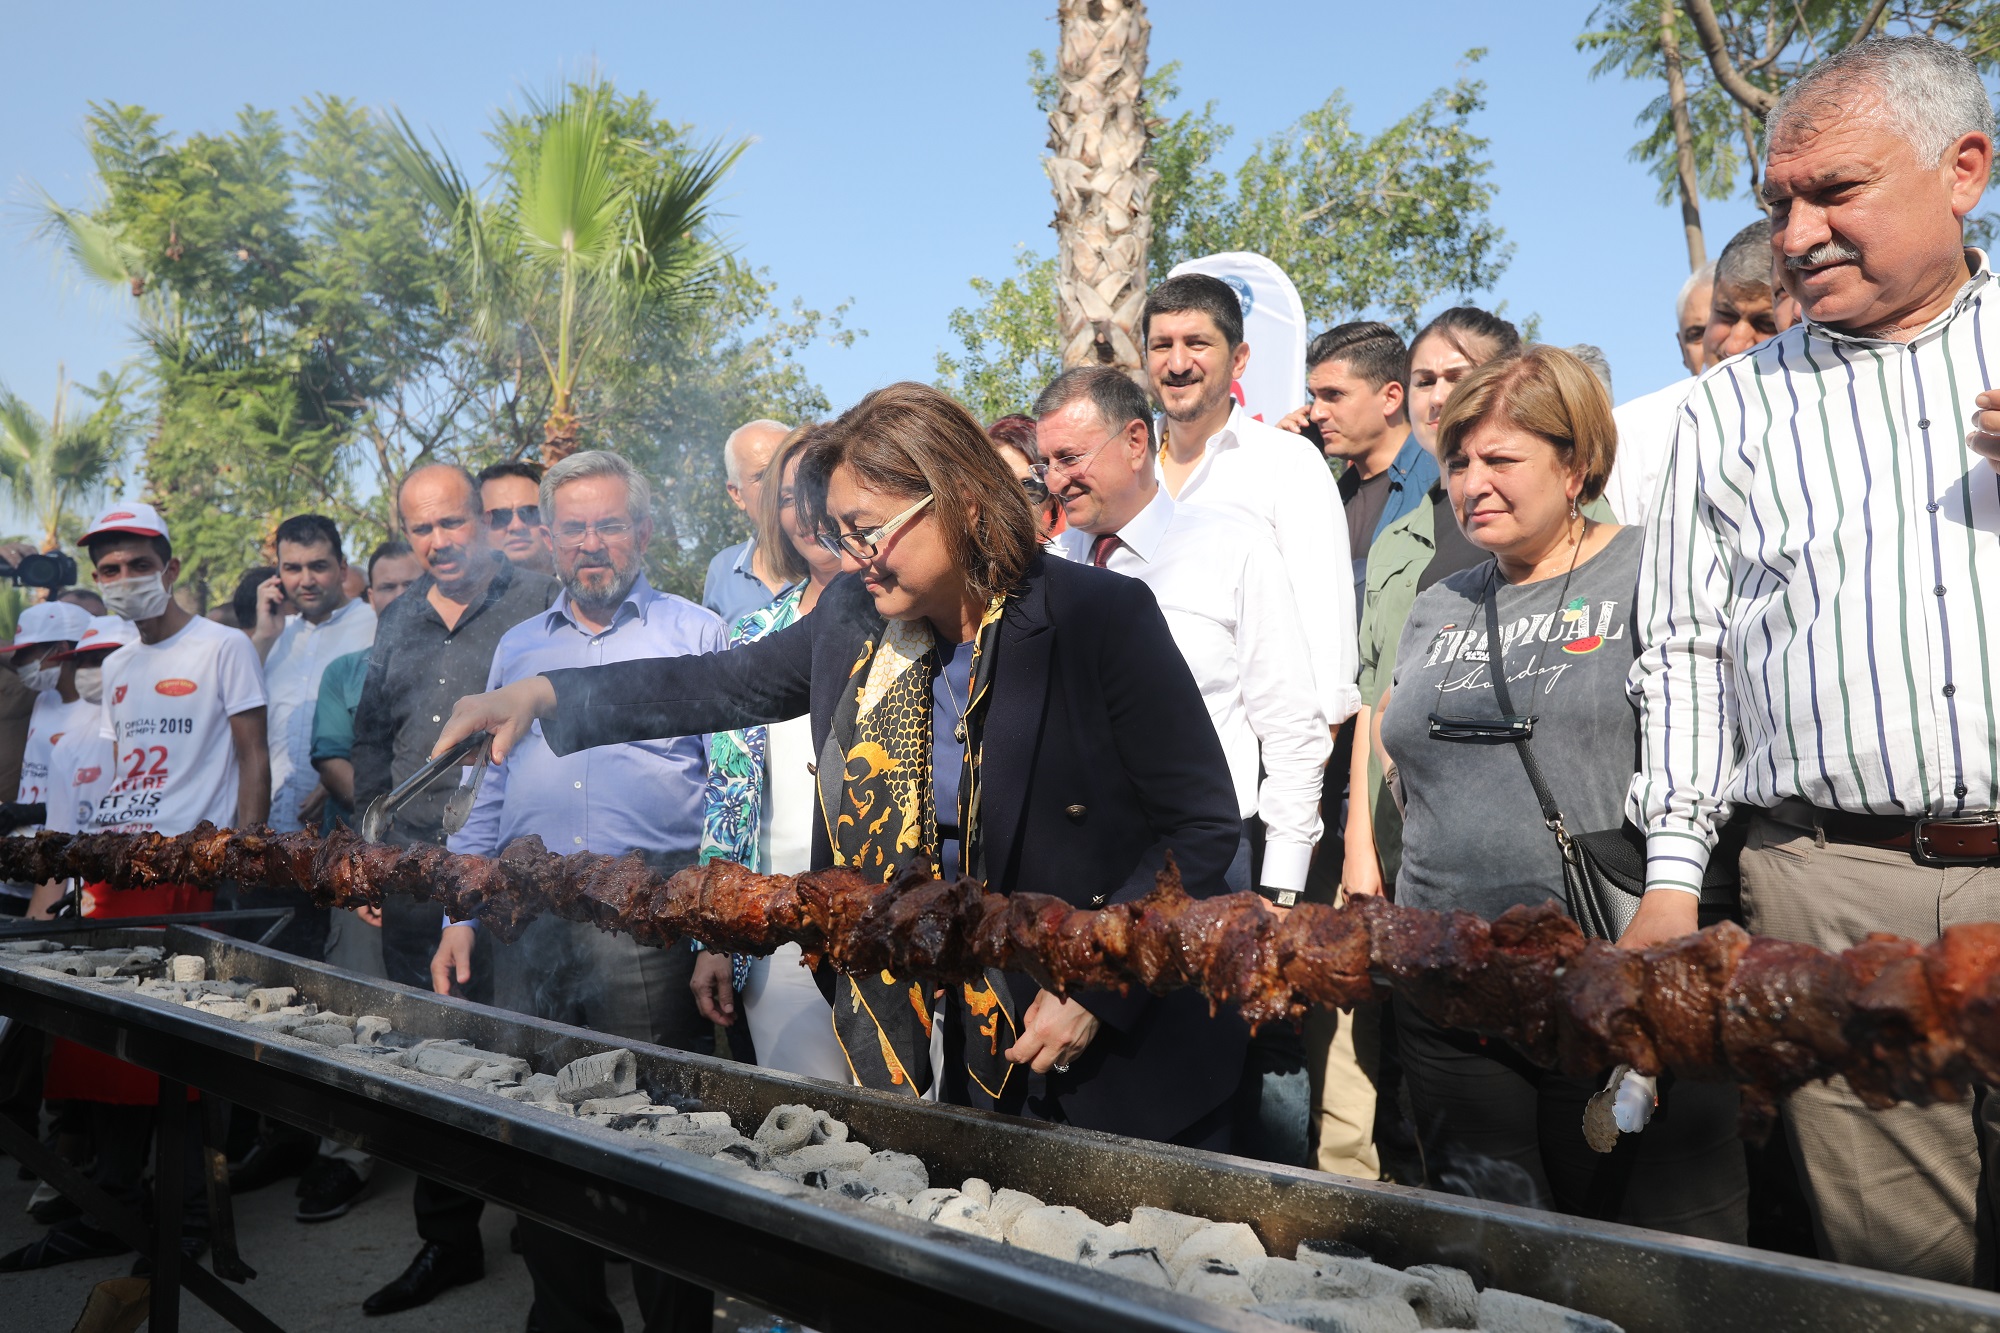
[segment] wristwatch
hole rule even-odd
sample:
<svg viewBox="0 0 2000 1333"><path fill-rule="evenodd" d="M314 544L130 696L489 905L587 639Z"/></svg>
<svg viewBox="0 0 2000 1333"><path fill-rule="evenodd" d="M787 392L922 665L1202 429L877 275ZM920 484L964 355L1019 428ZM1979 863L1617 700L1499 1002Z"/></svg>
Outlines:
<svg viewBox="0 0 2000 1333"><path fill-rule="evenodd" d="M1289 909L1297 905L1301 891L1294 889L1281 889L1266 885L1258 888L1257 892L1276 906Z"/></svg>

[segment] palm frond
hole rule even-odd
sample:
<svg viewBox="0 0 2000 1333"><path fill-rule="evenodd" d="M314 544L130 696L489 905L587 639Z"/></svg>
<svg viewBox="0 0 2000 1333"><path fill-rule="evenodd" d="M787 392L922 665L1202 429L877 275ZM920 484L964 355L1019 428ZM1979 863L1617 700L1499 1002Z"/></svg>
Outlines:
<svg viewBox="0 0 2000 1333"><path fill-rule="evenodd" d="M144 260L138 249L124 239L122 226L102 223L79 211L65 207L44 192L40 205L39 234L64 250L83 273L98 282L127 289L136 297L145 285Z"/></svg>
<svg viewBox="0 0 2000 1333"><path fill-rule="evenodd" d="M615 255L619 241L618 220L625 194L612 167L609 150L610 127L591 98L569 101L545 119L513 182L510 201L526 257L549 261L570 253L587 268Z"/></svg>

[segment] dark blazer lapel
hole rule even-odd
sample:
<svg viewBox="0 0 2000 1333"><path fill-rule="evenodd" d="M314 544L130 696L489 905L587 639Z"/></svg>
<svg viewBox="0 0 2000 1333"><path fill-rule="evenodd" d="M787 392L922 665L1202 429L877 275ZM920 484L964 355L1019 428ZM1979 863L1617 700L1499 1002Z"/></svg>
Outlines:
<svg viewBox="0 0 2000 1333"><path fill-rule="evenodd" d="M1009 600L1000 626L992 689L982 738L980 831L988 877L995 883L1005 883L1011 873L1040 739L1050 679L1055 634L1047 606L1046 586L1039 559L1031 567L1020 595Z"/></svg>

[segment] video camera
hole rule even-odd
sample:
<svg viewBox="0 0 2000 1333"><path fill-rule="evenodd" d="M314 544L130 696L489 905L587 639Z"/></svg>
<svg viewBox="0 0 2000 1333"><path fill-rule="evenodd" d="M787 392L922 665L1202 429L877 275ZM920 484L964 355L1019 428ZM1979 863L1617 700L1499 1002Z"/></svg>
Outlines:
<svg viewBox="0 0 2000 1333"><path fill-rule="evenodd" d="M79 574L77 562L68 553L58 551L28 555L12 566L0 561L0 576L19 586L47 589L53 595L57 590L76 584Z"/></svg>

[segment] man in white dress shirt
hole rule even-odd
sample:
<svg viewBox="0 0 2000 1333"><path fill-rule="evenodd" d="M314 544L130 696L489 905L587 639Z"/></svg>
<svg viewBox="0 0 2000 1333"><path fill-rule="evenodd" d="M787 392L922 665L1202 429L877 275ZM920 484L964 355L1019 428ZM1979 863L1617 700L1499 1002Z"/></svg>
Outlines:
<svg viewBox="0 0 2000 1333"><path fill-rule="evenodd" d="M1358 709L1356 617L1346 522L1337 487L1324 458L1304 439L1249 416L1235 399L1231 386L1247 366L1251 350L1243 340L1242 308L1233 289L1207 274L1184 274L1162 282L1148 293L1141 317L1149 377L1167 422L1157 461L1165 491L1178 505L1229 512L1266 532L1275 543L1296 598L1297 621L1304 632L1321 707L1329 727L1336 727Z"/></svg>
<svg viewBox="0 0 2000 1333"><path fill-rule="evenodd" d="M1277 548L1263 529L1228 513L1175 502L1156 477L1151 416L1146 396L1128 376L1109 367L1083 367L1067 371L1044 390L1036 406L1040 469L1052 495L1061 499L1070 528L1051 544L1055 554L1137 578L1151 588L1208 707L1229 764L1245 826L1241 848L1226 877L1232 890L1256 890L1280 908L1296 903L1322 830L1318 804L1332 739L1314 680L1300 608ZM1309 1165L1309 1081L1295 1035L1272 1026L1254 1050L1236 1099L1236 1151L1294 1165ZM1253 831L1259 819L1264 837L1259 865Z"/></svg>

